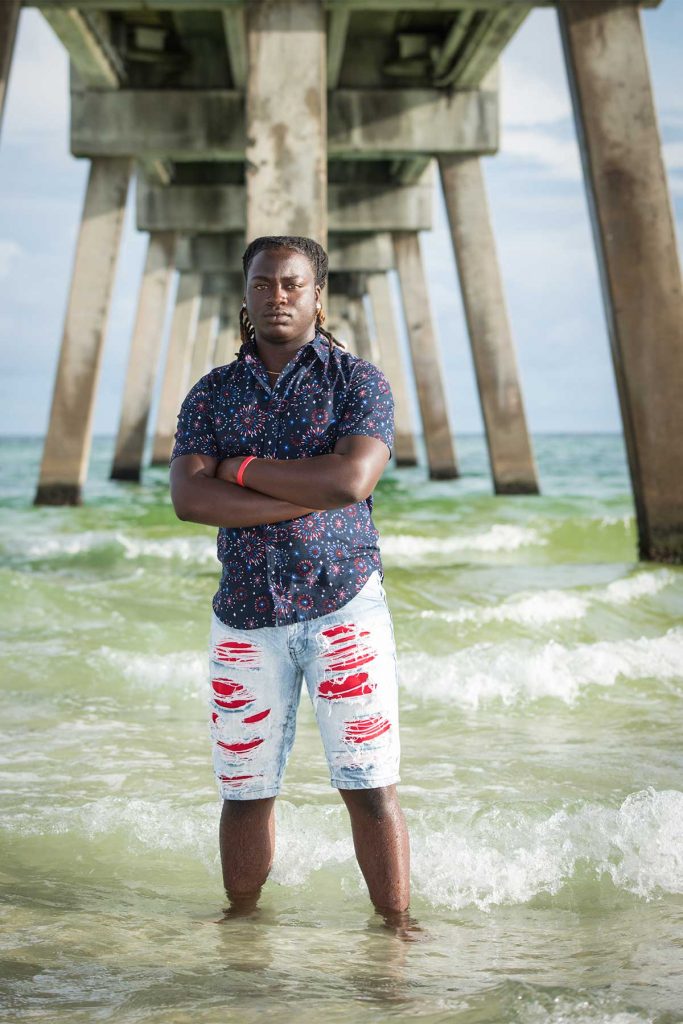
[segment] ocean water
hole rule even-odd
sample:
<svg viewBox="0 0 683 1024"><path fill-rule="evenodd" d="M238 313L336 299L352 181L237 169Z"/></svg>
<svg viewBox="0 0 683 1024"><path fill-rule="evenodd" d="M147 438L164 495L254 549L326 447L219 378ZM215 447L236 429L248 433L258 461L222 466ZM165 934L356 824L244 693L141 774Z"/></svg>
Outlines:
<svg viewBox="0 0 683 1024"><path fill-rule="evenodd" d="M430 483L423 469L387 470L375 493L375 513L397 643L401 684L402 800L411 836L412 912L425 931L425 941L407 943L388 931L374 912L354 857L346 810L329 781L310 703L304 688L294 749L276 810L276 860L254 917L221 921L224 906L218 849L219 800L211 767L205 697L210 604L219 576L214 529L177 521L169 500L166 468L147 469L142 486L108 481L114 439L96 437L83 508L33 508L42 447L40 439L4 438L0 444L2 679L0 811L0 1020L5 1021L132 1022L377 1022L403 1020L465 1024L665 1024L683 1021L683 569L637 562L635 526L622 440L610 435L548 435L535 438L542 496L493 497L482 437L457 438L462 478Z"/></svg>

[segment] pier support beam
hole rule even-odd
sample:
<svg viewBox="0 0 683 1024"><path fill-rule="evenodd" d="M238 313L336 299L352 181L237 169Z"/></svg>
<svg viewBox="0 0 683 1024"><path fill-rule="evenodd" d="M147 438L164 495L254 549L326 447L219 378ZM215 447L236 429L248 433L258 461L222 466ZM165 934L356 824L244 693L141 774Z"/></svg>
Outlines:
<svg viewBox="0 0 683 1024"><path fill-rule="evenodd" d="M372 308L381 369L385 374L391 385L395 408L395 436L394 453L397 467L416 466L418 461L415 440L415 431L408 396L408 387L406 371L401 355L398 331L391 297L388 277L386 272L368 273L366 280Z"/></svg>
<svg viewBox="0 0 683 1024"><path fill-rule="evenodd" d="M241 345L239 322L239 317L242 300L242 293L239 289L243 279L241 275L235 278L235 284L221 296L218 333L215 349L215 366L227 365L235 359Z"/></svg>
<svg viewBox="0 0 683 1024"><path fill-rule="evenodd" d="M0 6L0 130L1 128L8 83L21 5L21 0L5 0Z"/></svg>
<svg viewBox="0 0 683 1024"><path fill-rule="evenodd" d="M171 231L150 234L129 356L119 427L110 479L139 482L141 478L147 427L156 377L169 292L174 266L175 236Z"/></svg>
<svg viewBox="0 0 683 1024"><path fill-rule="evenodd" d="M349 305L356 349L357 354L363 359L376 365L378 362L377 355L374 350L373 342L365 309L362 294L352 294L349 299Z"/></svg>
<svg viewBox="0 0 683 1024"><path fill-rule="evenodd" d="M639 9L635 6L583 0L560 4L558 15L586 181L637 516L639 555L641 559L683 563L683 471L680 442L683 426L683 294L670 197L664 167Z"/></svg>
<svg viewBox="0 0 683 1024"><path fill-rule="evenodd" d="M538 479L524 411L515 351L510 329L480 160L475 156L444 156L439 158L439 166L462 293L486 435L495 494L538 493Z"/></svg>
<svg viewBox="0 0 683 1024"><path fill-rule="evenodd" d="M459 476L445 393L444 378L418 236L417 232L395 232L394 237L394 250L408 335L426 448L429 474L430 479L451 479Z"/></svg>
<svg viewBox="0 0 683 1024"><path fill-rule="evenodd" d="M322 0L281 0L276 4L257 0L246 6L248 60L246 110L247 243L260 235L294 234L312 237L327 246L327 154L326 17Z"/></svg>
<svg viewBox="0 0 683 1024"><path fill-rule="evenodd" d="M191 353L191 346L195 331L200 297L201 279L199 274L184 271L179 277L172 320L154 438L151 465L168 465L173 445L177 422L178 411L187 390L187 382Z"/></svg>
<svg viewBox="0 0 683 1024"><path fill-rule="evenodd" d="M39 482L34 505L82 505L82 488L86 478L91 445L92 421L111 298L117 263L131 167L129 159L98 158L92 161L77 246L48 428L44 446Z"/></svg>
<svg viewBox="0 0 683 1024"><path fill-rule="evenodd" d="M188 388L192 387L202 376L208 372L212 364L217 334L221 300L220 295L216 293L209 275L203 275L201 299L191 361Z"/></svg>
<svg viewBox="0 0 683 1024"><path fill-rule="evenodd" d="M354 334L349 307L349 301L346 295L336 288L334 276L330 276L328 302L324 306L326 313L326 319L325 328L333 334L339 341L343 342L347 350L353 354L357 354Z"/></svg>

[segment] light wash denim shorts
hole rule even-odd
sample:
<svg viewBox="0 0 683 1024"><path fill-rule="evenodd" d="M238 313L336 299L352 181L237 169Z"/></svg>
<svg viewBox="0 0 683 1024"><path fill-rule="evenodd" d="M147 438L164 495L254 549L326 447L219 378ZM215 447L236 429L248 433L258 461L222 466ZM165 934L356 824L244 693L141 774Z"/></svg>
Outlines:
<svg viewBox="0 0 683 1024"><path fill-rule="evenodd" d="M210 670L209 683L210 730L215 774L221 798L233 800L258 799L278 795L293 744L303 677L306 682L322 738L332 787L339 789L365 789L382 787L399 782L400 749L398 703L398 672L393 624L379 570L375 570L356 596L334 612L299 623L245 630L225 625L212 610L209 647Z"/></svg>

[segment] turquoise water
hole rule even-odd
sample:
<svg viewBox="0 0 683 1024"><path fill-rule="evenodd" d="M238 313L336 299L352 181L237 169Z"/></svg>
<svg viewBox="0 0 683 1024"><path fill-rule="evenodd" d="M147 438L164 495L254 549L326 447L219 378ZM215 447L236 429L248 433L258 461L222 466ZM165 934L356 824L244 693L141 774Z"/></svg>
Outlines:
<svg viewBox="0 0 683 1024"><path fill-rule="evenodd" d="M330 784L310 704L304 691L294 749L277 807L276 860L256 915L224 922L217 832L220 805L212 773L204 695L210 602L218 581L214 529L177 521L169 501L166 469L148 469L142 486L110 482L113 438L96 438L83 508L33 508L42 441L4 438L0 447L2 655L3 683L0 819L1 1021L249 1022L413 1020L467 1024L666 1024L683 1021L683 576L681 568L637 562L633 511L621 438L605 435L548 435L535 438L543 496L493 497L482 437L457 438L462 479L430 483L423 469L387 470L375 493L375 511L398 649L403 755L400 793L411 835L412 912L427 933L426 942L403 943L374 915L354 856L346 809Z"/></svg>

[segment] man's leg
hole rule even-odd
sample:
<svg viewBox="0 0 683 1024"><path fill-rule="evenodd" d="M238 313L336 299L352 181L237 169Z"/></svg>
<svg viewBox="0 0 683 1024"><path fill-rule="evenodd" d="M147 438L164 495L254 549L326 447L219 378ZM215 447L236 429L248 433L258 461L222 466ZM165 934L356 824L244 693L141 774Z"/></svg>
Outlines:
<svg viewBox="0 0 683 1024"><path fill-rule="evenodd" d="M407 910L410 900L410 861L409 838L406 823L398 798L395 784L384 787L372 789L339 790L350 814L354 846L358 862L368 887L371 900L378 910L393 913Z"/></svg>
<svg viewBox="0 0 683 1024"><path fill-rule="evenodd" d="M274 811L275 797L250 800L224 800L220 822L219 837L224 887L232 905L247 909L256 903L273 863L275 840L275 816Z"/></svg>

